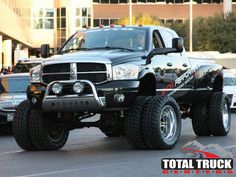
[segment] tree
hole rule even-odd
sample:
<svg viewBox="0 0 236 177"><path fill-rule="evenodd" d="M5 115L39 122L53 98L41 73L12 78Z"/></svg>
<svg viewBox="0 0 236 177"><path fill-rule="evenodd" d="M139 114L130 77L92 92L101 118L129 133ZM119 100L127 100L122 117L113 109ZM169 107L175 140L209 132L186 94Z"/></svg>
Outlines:
<svg viewBox="0 0 236 177"><path fill-rule="evenodd" d="M160 21L159 21L158 17L152 16L145 14L141 15L140 13L140 15L136 16L138 17L132 16L132 24L135 25L160 25ZM129 18L127 17L123 18L122 17L119 21L119 24L125 25L129 25Z"/></svg>

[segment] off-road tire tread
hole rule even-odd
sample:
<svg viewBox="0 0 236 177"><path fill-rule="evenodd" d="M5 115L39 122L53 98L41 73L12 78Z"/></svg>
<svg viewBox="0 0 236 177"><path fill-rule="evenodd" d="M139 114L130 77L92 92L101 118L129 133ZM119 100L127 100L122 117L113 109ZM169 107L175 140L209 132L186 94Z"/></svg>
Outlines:
<svg viewBox="0 0 236 177"><path fill-rule="evenodd" d="M179 107L176 101L172 97L166 96L155 96L154 98L145 105L143 114L144 118L142 119L143 123L143 133L146 143L150 149L164 150L171 149L173 148L178 141L180 135L181 129L181 120ZM171 104L175 111L177 120L179 120L180 131L178 135L177 140L172 144L168 144L164 142L161 136L161 132L159 130L159 124L157 120L156 122L156 117L161 115L160 114L163 106L166 102L172 103Z"/></svg>
<svg viewBox="0 0 236 177"><path fill-rule="evenodd" d="M14 114L14 117L12 127L13 134L16 142L21 148L25 150L30 151L36 150L36 148L34 145L30 136L29 129L29 119L30 107L30 103L26 100L25 100L18 105Z"/></svg>
<svg viewBox="0 0 236 177"><path fill-rule="evenodd" d="M125 119L125 132L127 140L131 147L135 148L136 149L146 149L147 147L147 146L144 139L142 131L142 123L141 118L142 120L142 114L144 106L149 97L145 96L138 96L135 101L135 102L133 106L129 111Z"/></svg>
<svg viewBox="0 0 236 177"><path fill-rule="evenodd" d="M229 130L227 131L226 132L223 126L222 119L222 113L223 109L222 108L224 105L224 101L226 101L228 105L229 117L230 120L228 121L231 121L231 114L229 105L229 101L225 93L221 92L216 92L212 93L209 104L209 122L211 134L215 136L225 136L228 134Z"/></svg>
<svg viewBox="0 0 236 177"><path fill-rule="evenodd" d="M30 133L32 139L35 146L40 150L47 150L45 151L54 150L58 150L62 148L65 144L67 140L69 133L69 131L66 132L66 133L60 141L55 143L51 141L50 140L48 137L46 125L45 120L46 119L51 118L49 117L44 117L41 112L40 110L33 109L31 112L29 121Z"/></svg>
<svg viewBox="0 0 236 177"><path fill-rule="evenodd" d="M198 136L210 136L209 120L208 115L208 107L207 103L200 103L196 104L193 104L191 108L191 113L192 125L194 133Z"/></svg>

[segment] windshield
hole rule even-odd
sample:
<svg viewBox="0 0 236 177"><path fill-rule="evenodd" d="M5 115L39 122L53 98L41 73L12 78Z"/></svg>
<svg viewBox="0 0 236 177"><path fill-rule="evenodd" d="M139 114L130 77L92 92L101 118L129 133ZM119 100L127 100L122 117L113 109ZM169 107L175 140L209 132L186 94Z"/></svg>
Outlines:
<svg viewBox="0 0 236 177"><path fill-rule="evenodd" d="M40 64L41 63L17 63L12 70L13 73L28 73L30 69Z"/></svg>
<svg viewBox="0 0 236 177"><path fill-rule="evenodd" d="M146 50L147 48L147 31L144 27L143 29L137 28L122 27L118 28L112 28L106 29L108 28L84 31L80 31L75 34L66 44L61 50L60 52L71 51L74 49L78 50L81 49L117 49L126 49L130 50L139 51Z"/></svg>
<svg viewBox="0 0 236 177"><path fill-rule="evenodd" d="M23 77L19 77L5 78L0 78L0 93L15 93L26 92L27 87L29 83L29 77L27 76Z"/></svg>
<svg viewBox="0 0 236 177"><path fill-rule="evenodd" d="M224 86L236 86L236 77L225 77L224 80Z"/></svg>

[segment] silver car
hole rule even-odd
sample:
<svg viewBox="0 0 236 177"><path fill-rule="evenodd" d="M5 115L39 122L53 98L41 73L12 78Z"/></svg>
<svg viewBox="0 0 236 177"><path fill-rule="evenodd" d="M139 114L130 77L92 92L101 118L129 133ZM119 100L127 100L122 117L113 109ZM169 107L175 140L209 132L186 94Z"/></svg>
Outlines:
<svg viewBox="0 0 236 177"><path fill-rule="evenodd" d="M23 101L26 100L26 90L29 83L29 74L27 73L23 73L19 74L15 74L1 75L0 78L0 126L10 126L13 120L13 115L15 111L16 106Z"/></svg>

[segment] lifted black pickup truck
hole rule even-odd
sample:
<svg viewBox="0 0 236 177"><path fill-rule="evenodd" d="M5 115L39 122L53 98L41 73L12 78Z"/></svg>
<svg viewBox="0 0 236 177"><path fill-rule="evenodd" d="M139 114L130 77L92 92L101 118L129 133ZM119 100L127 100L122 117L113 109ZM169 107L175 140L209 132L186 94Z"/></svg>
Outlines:
<svg viewBox="0 0 236 177"><path fill-rule="evenodd" d="M16 110L13 125L13 131L16 141L20 147L26 150L56 150L62 148L66 142L70 131L76 128L91 127L99 127L108 137L125 136L131 146L137 149L170 149L174 147L179 138L181 130L181 118L191 117L195 134L199 136L208 136L213 135L218 136L227 135L230 129L231 117L228 99L222 91L223 87L223 79L222 66L213 63L201 62L197 60L190 60L186 55L182 39L171 29L153 26L129 26L125 27L117 26L81 30L68 39L58 51L57 55L45 62L30 70L31 82L27 91L28 100L21 103ZM100 120L91 123L83 120L97 114L101 114ZM42 45L42 56L48 56L47 45Z"/></svg>

